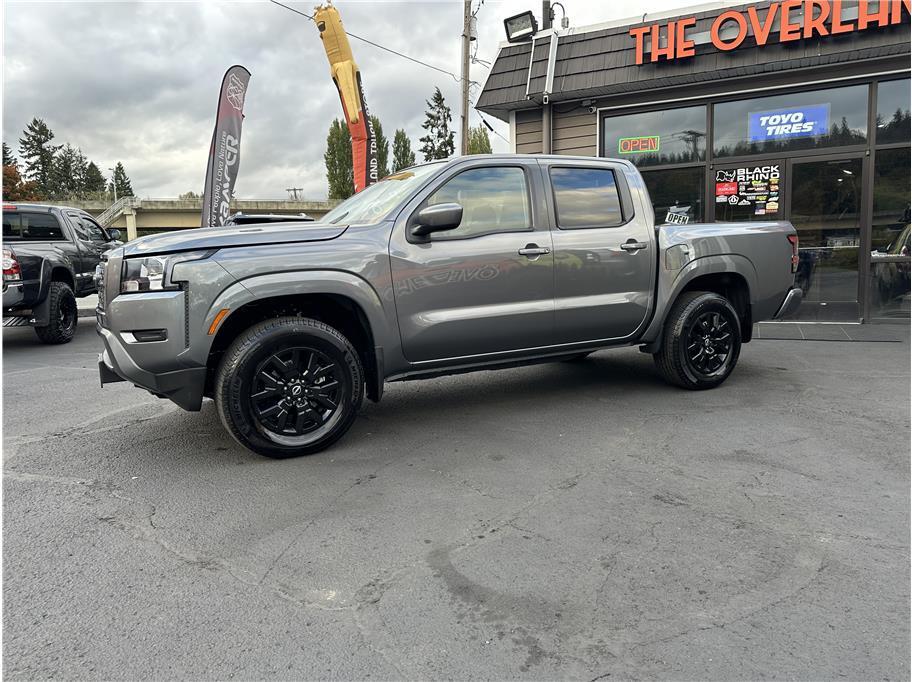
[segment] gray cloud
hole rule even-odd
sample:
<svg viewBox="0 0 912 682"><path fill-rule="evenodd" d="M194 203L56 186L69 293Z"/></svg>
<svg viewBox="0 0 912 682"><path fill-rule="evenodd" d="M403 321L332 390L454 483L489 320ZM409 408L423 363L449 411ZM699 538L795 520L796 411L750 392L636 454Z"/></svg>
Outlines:
<svg viewBox="0 0 912 682"><path fill-rule="evenodd" d="M56 141L73 143L104 169L123 161L137 194L163 198L202 187L221 76L231 64L241 63L253 73L245 105L241 168L236 190L240 198L284 198L287 186L303 187L306 196L319 200L327 195L322 155L329 123L342 112L315 26L304 18L266 2L70 2L66 3L6 2L3 47L3 139L16 151L21 131L34 115L45 119L56 135ZM411 2L336 2L347 30L458 74L459 70L462 3L457 0ZM400 126L407 131L417 152L426 99L438 85L453 110L453 127L459 129L459 84L452 78L355 40L351 44L361 70L369 107L380 119L388 138ZM526 9L541 12L538 0L486 0L479 12L479 57L492 62L503 35L502 18ZM621 18L623 3L591 0L563 0L574 26ZM684 4L673 0L654 0L642 3L642 11L657 11ZM309 14L316 2L285 2ZM476 64L471 78L483 83L487 70ZM501 135L508 136L507 125L487 117ZM507 143L494 136L494 151L508 151ZM470 122L474 125L481 119L472 111Z"/></svg>

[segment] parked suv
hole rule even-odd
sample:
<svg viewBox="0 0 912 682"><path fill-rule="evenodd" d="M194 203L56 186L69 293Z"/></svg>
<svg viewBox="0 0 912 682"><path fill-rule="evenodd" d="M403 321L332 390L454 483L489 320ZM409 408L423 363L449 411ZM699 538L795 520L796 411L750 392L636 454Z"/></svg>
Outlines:
<svg viewBox="0 0 912 682"><path fill-rule="evenodd" d="M478 154L414 167L393 174L340 204L319 222L300 227L267 225L197 230L145 237L110 253L103 271L104 292L98 312L98 329L105 345L98 364L102 383L127 380L190 410L198 410L204 397L213 398L225 427L241 444L268 456L283 457L317 452L343 436L355 418L363 396L379 401L386 382L575 357L606 347L636 345L655 356L659 370L672 384L693 390L717 387L731 374L755 321L787 315L802 301L801 289L794 287L798 242L794 228L786 222L687 224L656 227L650 200L639 172L629 162L583 157Z"/></svg>
<svg viewBox="0 0 912 682"><path fill-rule="evenodd" d="M95 294L94 273L102 254L112 247L121 245L119 229L107 230L99 225L91 215L79 209L55 206L19 203L3 204L3 282L2 287L3 327L32 326L41 342L52 344L68 343L74 336L78 317L76 298Z"/></svg>

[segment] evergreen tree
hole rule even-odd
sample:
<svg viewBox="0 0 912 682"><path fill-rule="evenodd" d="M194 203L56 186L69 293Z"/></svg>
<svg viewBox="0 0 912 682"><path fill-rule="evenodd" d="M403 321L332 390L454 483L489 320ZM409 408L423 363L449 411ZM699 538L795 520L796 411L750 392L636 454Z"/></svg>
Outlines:
<svg viewBox="0 0 912 682"><path fill-rule="evenodd" d="M87 160L80 150L67 143L60 150L54 160L51 175L51 189L50 196L59 199L81 199L85 197L86 191Z"/></svg>
<svg viewBox="0 0 912 682"><path fill-rule="evenodd" d="M415 164L415 155L411 148L410 140L403 129L397 129L394 134L392 171L397 172L402 169L411 166Z"/></svg>
<svg viewBox="0 0 912 682"><path fill-rule="evenodd" d="M339 119L334 119L330 126L327 138L327 147L324 156L328 186L328 198L332 200L346 199L354 194L354 186L351 138L347 125Z"/></svg>
<svg viewBox="0 0 912 682"><path fill-rule="evenodd" d="M14 166L17 165L16 159L8 145L4 141L2 144L2 162L3 166L12 165Z"/></svg>
<svg viewBox="0 0 912 682"><path fill-rule="evenodd" d="M133 196L133 192L130 179L126 174L123 166L121 162L117 162L114 169L111 180L108 185L108 192L114 195L116 187L116 195L118 199L127 196Z"/></svg>
<svg viewBox="0 0 912 682"><path fill-rule="evenodd" d="M488 154L492 153L492 149L490 140L487 129L482 123L477 126L469 128L467 154Z"/></svg>
<svg viewBox="0 0 912 682"><path fill-rule="evenodd" d="M106 181L98 166L93 162L89 162L86 168L85 177L85 191L87 196L106 192Z"/></svg>
<svg viewBox="0 0 912 682"><path fill-rule="evenodd" d="M377 116L371 115L375 138L377 146L378 178L381 179L390 174L389 161L389 141L383 133L382 126Z"/></svg>
<svg viewBox="0 0 912 682"><path fill-rule="evenodd" d="M24 136L19 139L19 151L24 164L26 177L36 183L37 191L43 196L49 196L52 189L52 183L51 179L55 155L60 146L49 144L55 135L43 120L36 117L28 125L24 132Z"/></svg>
<svg viewBox="0 0 912 682"><path fill-rule="evenodd" d="M424 155L424 160L428 161L447 158L455 152L454 131L449 130L449 125L452 120L450 109L446 106L444 98L438 86L431 100L427 102L426 119L422 126L428 134L421 138L422 145L421 150Z"/></svg>

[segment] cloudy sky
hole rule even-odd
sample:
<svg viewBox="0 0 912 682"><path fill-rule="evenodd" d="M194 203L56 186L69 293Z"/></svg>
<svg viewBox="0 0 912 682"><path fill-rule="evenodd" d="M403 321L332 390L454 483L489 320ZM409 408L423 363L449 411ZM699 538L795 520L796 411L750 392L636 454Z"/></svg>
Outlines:
<svg viewBox="0 0 912 682"><path fill-rule="evenodd" d="M240 173L236 188L238 198L282 199L289 187L302 187L308 200L326 198L326 182L322 158L328 125L342 111L314 22L268 2L29 2L3 2L3 139L16 153L22 129L35 116L43 118L56 134L56 142L76 145L103 170L123 161L137 196L170 197L189 191L201 192L221 77L236 62L253 73L245 104ZM402 2L337 0L346 30L454 73L459 73L462 0L429 0ZM426 100L438 85L453 110L453 126L458 129L459 87L455 79L352 39L371 112L378 116L389 139L396 128L405 128L417 151ZM631 12L658 12L694 4L676 0L562 0L573 27L624 18ZM530 8L540 15L540 0L485 0L478 12L478 58L492 62L503 39L503 18ZM311 15L315 2L281 1ZM483 84L488 70L476 63L470 77ZM508 151L508 143L493 135L494 151ZM503 137L508 137L507 125L487 117ZM472 111L471 125L479 123L479 113Z"/></svg>

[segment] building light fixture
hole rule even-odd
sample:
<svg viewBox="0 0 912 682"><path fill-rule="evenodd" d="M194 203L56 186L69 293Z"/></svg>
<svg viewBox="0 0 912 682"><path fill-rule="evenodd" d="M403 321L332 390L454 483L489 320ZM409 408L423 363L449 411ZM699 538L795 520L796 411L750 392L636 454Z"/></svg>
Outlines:
<svg viewBox="0 0 912 682"><path fill-rule="evenodd" d="M524 41L532 37L538 30L538 23L532 11L526 11L519 14L509 17L504 20L504 24L508 42L514 43Z"/></svg>

